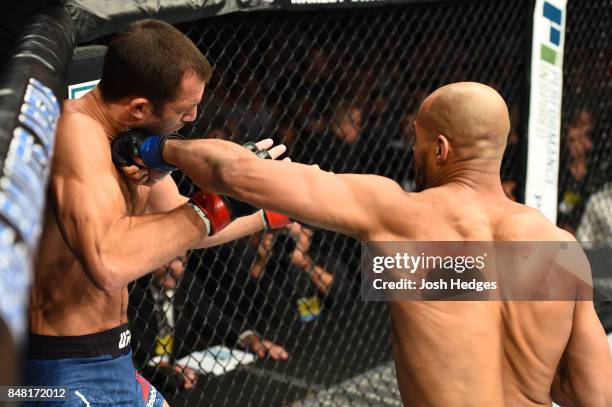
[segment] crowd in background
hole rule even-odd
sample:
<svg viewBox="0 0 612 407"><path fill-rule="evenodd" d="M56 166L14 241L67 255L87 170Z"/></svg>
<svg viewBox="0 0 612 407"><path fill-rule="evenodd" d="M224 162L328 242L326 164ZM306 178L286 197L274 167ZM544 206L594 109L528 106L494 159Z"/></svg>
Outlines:
<svg viewBox="0 0 612 407"><path fill-rule="evenodd" d="M257 39L239 35L244 26L226 41L217 41L217 31L190 31L206 49L214 64L214 75L205 92L199 119L183 131L187 137L221 138L239 143L270 137L288 146L288 155L296 162L319 165L322 169L335 172L373 173L394 179L408 191L415 190L411 146L415 137L412 125L423 97L441 84L461 80L479 80L497 89L507 101L512 123L501 171L504 190L509 199L522 200L525 117L525 96L521 93L522 69L519 46L509 40L496 62L500 70L494 74L480 72L468 59L477 55L478 46L466 51L462 64L427 62L444 49L443 38L434 43L424 35L413 39L407 51L400 38L389 42L383 37L364 48L350 41L338 50L335 42L297 40L281 29ZM293 332L352 301L359 301L359 242L333 233L313 230L305 225L292 224L280 232L258 234L221 247L200 251L155 272L132 286L130 316L134 331L147 334L133 335L136 362L162 391L169 383L179 388L192 388L199 375L193 369L175 363L189 353L216 345L239 348L282 361L292 357L286 348ZM605 181L610 179L609 118L574 102L564 113L560 158L558 225L585 241L612 245L612 186ZM189 194L191 182L175 174L182 192Z"/></svg>

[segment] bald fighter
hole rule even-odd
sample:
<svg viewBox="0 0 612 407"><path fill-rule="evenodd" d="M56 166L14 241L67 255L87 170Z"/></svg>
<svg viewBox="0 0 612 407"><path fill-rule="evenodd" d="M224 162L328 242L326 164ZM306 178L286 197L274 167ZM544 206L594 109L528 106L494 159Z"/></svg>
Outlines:
<svg viewBox="0 0 612 407"><path fill-rule="evenodd" d="M219 140L169 141L159 152L166 162L181 168L198 184L262 207L269 207L304 222L352 236L363 241L574 241L573 237L550 222L538 211L506 199L500 180L500 166L510 126L506 103L494 89L477 83L457 83L437 89L421 105L414 123L416 138L414 148L417 193L406 193L392 180L372 175L334 174L300 164L258 159L240 146ZM407 406L549 406L553 400L563 405L612 406L612 361L603 330L590 301L526 302L398 302L389 303L397 378L403 402Z"/></svg>
<svg viewBox="0 0 612 407"><path fill-rule="evenodd" d="M99 85L81 99L66 101L58 124L55 153L50 182L50 198L35 269L35 279L31 295L29 352L25 368L26 384L36 386L58 386L66 389L69 405L162 406L163 396L133 370L129 343L131 336L127 326L128 283L169 262L188 249L210 247L270 227L284 227L288 219L242 205L234 207L231 200L200 191L191 198L181 196L166 167L155 173L136 168L132 176L137 178L140 185L135 185L116 170L111 155L111 143L118 133L137 127L166 136L194 119L211 71L209 63L190 40L170 25L154 20L144 20L133 24L114 38L108 48Z"/></svg>

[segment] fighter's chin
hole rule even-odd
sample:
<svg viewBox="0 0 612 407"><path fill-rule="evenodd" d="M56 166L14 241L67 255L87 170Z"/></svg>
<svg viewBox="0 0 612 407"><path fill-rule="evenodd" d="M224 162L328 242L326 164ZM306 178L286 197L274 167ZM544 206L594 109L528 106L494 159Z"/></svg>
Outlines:
<svg viewBox="0 0 612 407"><path fill-rule="evenodd" d="M142 128L152 134L163 135L174 133L178 131L184 127L183 125L169 127L153 126L155 125L151 126L142 126Z"/></svg>
<svg viewBox="0 0 612 407"><path fill-rule="evenodd" d="M180 130L185 126L181 125L180 126L176 126L166 130L160 134L165 135L178 132Z"/></svg>
<svg viewBox="0 0 612 407"><path fill-rule="evenodd" d="M163 134L163 130L162 132L159 127L155 126L150 126L144 125L140 127L150 134Z"/></svg>

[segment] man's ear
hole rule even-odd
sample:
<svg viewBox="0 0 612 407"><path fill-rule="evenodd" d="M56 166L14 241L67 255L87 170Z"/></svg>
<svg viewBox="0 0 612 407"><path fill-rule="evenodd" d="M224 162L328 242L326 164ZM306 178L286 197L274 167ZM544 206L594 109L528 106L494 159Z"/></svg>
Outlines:
<svg viewBox="0 0 612 407"><path fill-rule="evenodd" d="M141 121L145 119L153 113L153 107L151 103L148 99L140 97L130 99L129 106L129 111L131 118L135 121Z"/></svg>
<svg viewBox="0 0 612 407"><path fill-rule="evenodd" d="M447 138L443 135L439 134L436 138L436 163L441 164L447 160L449 151L449 142Z"/></svg>

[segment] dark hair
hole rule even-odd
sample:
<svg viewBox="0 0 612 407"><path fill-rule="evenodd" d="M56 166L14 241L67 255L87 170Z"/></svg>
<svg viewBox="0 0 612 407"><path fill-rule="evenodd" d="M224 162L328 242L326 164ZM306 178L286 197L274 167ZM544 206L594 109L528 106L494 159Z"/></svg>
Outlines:
<svg viewBox="0 0 612 407"><path fill-rule="evenodd" d="M206 83L212 75L212 69L208 61L189 38L172 26L159 20L145 19L131 24L126 30L116 35L109 45L105 58L99 88L105 101L112 102L128 96L141 96L150 100L157 112L165 102L173 100L177 95L182 79L187 72L192 72Z"/></svg>

